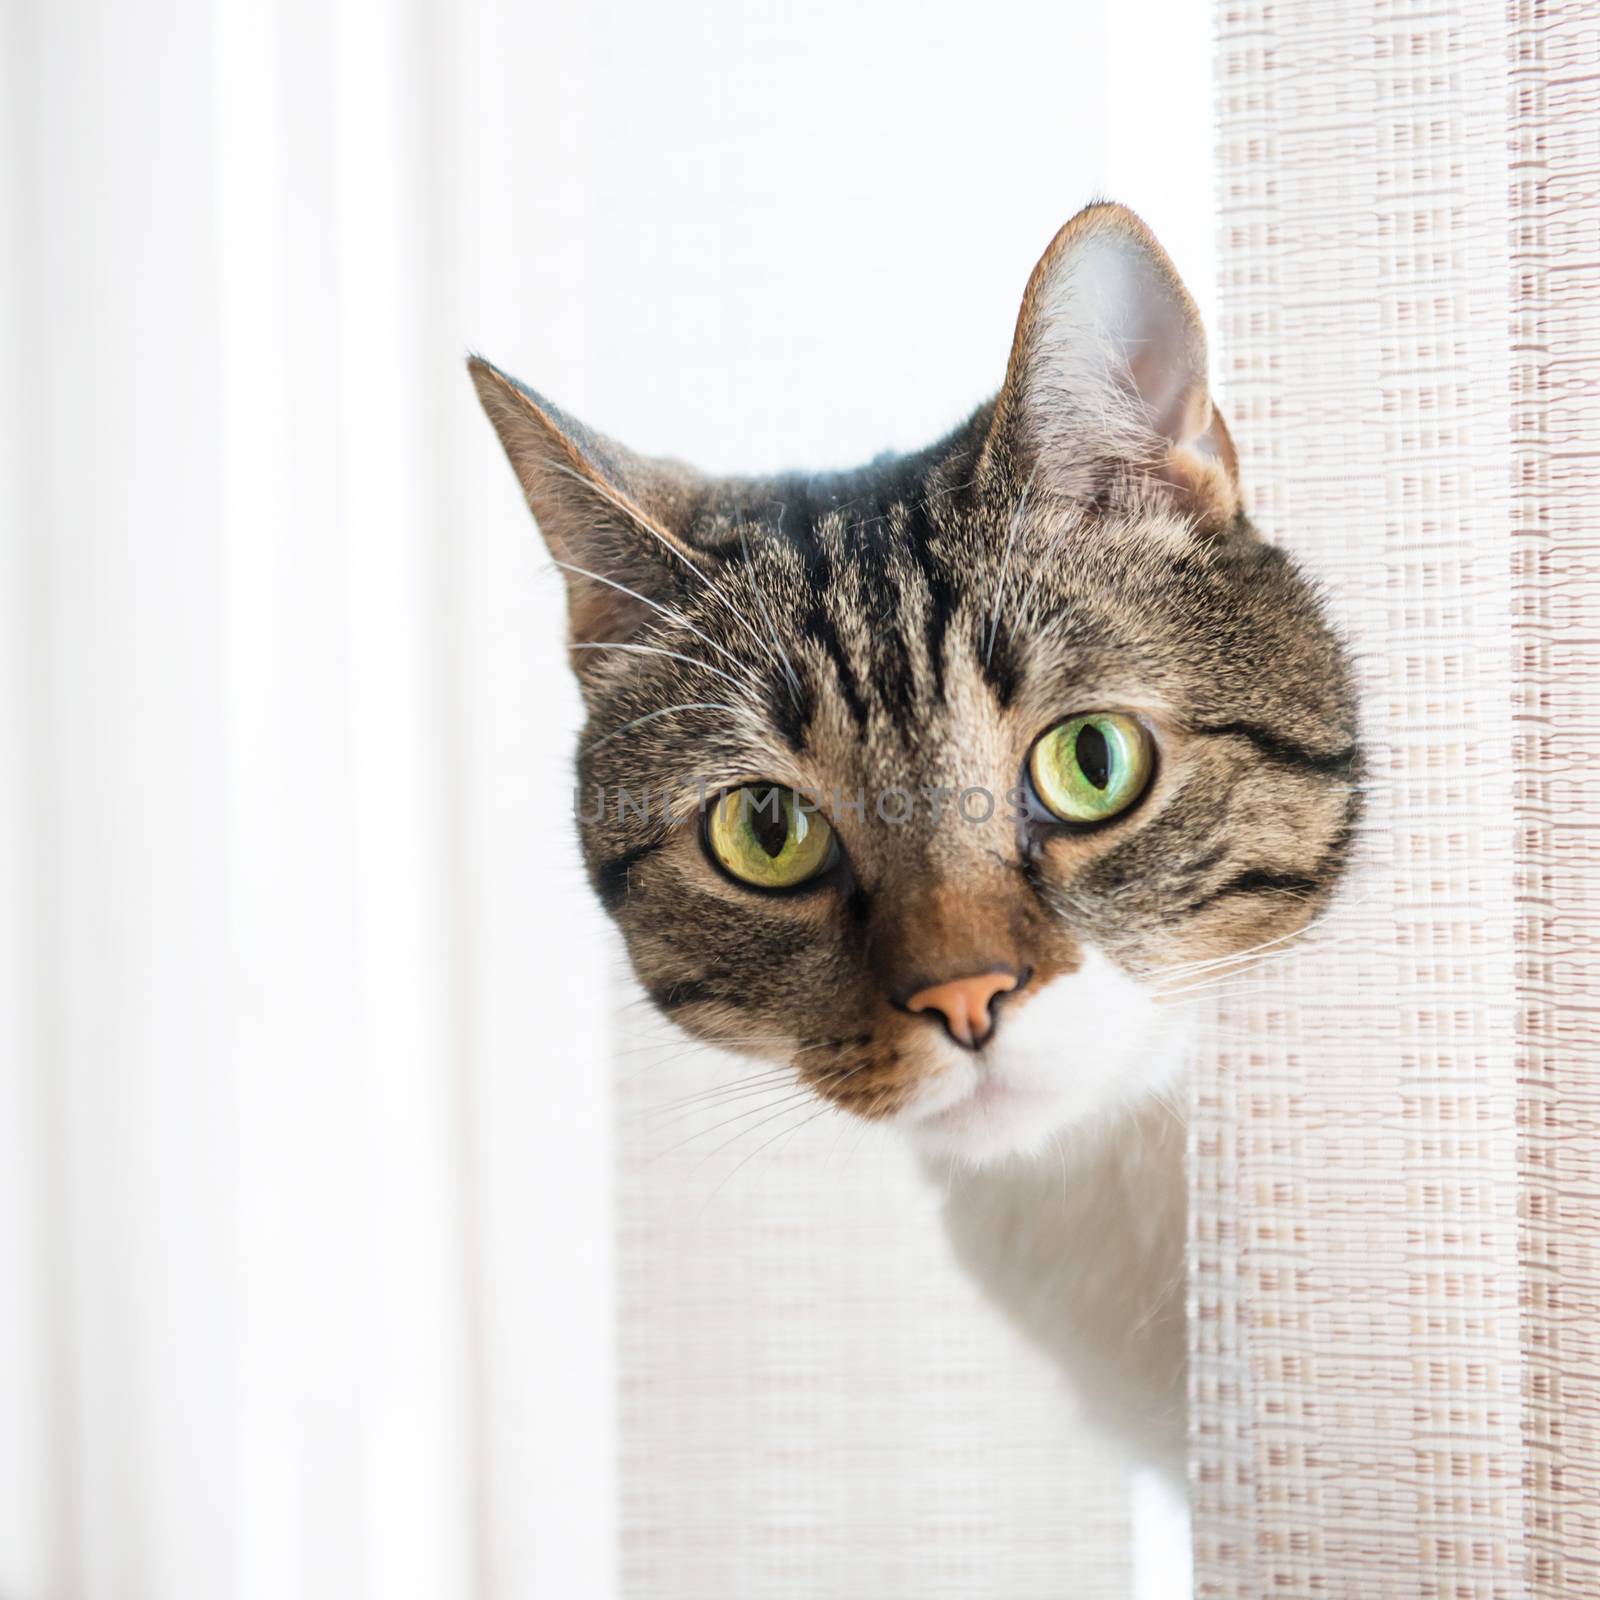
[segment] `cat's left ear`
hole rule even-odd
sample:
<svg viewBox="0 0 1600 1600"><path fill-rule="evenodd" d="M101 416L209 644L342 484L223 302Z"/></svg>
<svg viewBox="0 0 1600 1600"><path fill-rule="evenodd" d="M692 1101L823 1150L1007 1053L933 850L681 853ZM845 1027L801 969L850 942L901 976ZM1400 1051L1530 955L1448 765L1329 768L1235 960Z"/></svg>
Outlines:
<svg viewBox="0 0 1600 1600"><path fill-rule="evenodd" d="M701 560L684 536L708 490L708 482L683 464L641 457L586 426L484 360L474 357L467 363L475 387L521 485L528 504L567 583L570 656L581 685L587 687L607 646L624 645L674 607Z"/></svg>
<svg viewBox="0 0 1600 1600"><path fill-rule="evenodd" d="M991 437L1004 446L1019 474L1071 499L1102 493L1106 471L1124 466L1170 485L1191 510L1208 521L1229 522L1239 507L1237 459L1230 436L1208 393L1206 337L1196 304L1150 229L1126 206L1101 203L1086 207L1060 230L1033 271L1027 285Z"/></svg>

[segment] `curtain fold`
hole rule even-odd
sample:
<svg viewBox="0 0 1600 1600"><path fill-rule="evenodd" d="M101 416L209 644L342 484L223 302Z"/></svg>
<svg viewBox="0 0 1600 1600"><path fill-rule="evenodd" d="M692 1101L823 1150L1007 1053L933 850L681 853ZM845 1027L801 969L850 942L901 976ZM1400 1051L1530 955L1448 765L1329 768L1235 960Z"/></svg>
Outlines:
<svg viewBox="0 0 1600 1600"><path fill-rule="evenodd" d="M1511 524L1510 571L1515 684L1518 1056L1524 1334L1522 1389L1528 1499L1526 1530L1528 1593L1538 1598L1600 1593L1600 804L1594 784L1600 755L1600 314L1600 25L1591 6L1514 0L1510 7Z"/></svg>
<svg viewBox="0 0 1600 1600"><path fill-rule="evenodd" d="M1191 1308L1193 1476L1198 1593L1215 1596L1552 1596L1594 1592L1596 1343L1597 1038L1590 979L1597 910L1592 808L1584 784L1599 706L1595 504L1597 111L1592 8L1486 3L1289 4L1224 3L1219 10L1221 398L1241 445L1250 506L1267 536L1302 554L1327 580L1364 688L1368 769L1357 866L1338 906L1309 940L1220 989L1213 1041L1193 1079Z"/></svg>

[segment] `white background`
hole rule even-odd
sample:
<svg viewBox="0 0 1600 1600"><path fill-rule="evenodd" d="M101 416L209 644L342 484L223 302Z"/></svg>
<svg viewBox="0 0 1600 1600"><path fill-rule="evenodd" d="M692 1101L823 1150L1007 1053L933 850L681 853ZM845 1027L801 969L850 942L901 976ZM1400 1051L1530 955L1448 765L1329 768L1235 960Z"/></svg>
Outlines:
<svg viewBox="0 0 1600 1600"><path fill-rule="evenodd" d="M610 1070L616 966L571 857L566 761L577 711L560 653L560 593L460 368L474 347L630 444L727 468L839 464L927 441L995 387L1025 276L1059 222L1097 193L1141 208L1207 305L1212 275L1209 9L1181 0L1112 4L557 4L13 0L0 17L0 1224L0 1595L171 1599L605 1595L616 1579Z"/></svg>

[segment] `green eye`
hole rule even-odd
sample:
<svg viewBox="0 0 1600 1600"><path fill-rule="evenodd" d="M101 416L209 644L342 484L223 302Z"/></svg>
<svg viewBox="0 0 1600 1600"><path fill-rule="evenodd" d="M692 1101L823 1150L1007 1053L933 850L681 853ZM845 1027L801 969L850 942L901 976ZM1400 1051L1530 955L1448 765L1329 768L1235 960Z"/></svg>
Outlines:
<svg viewBox="0 0 1600 1600"><path fill-rule="evenodd" d="M1038 798L1061 820L1093 823L1113 816L1128 808L1147 788L1152 768L1152 741L1143 726L1133 718L1116 713L1092 713L1071 718L1044 735L1033 748L1028 766Z"/></svg>
<svg viewBox="0 0 1600 1600"><path fill-rule="evenodd" d="M834 834L828 822L792 790L774 785L752 785L729 791L718 798L709 813L705 830L709 846L720 865L741 881L764 890L792 888L818 876L834 859Z"/></svg>

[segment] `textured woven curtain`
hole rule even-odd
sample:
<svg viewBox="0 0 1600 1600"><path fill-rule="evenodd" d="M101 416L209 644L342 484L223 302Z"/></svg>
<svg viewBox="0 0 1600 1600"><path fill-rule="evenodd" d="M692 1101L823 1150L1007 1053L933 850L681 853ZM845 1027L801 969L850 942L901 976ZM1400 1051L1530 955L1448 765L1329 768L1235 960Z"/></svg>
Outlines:
<svg viewBox="0 0 1600 1600"><path fill-rule="evenodd" d="M1252 509L1268 536L1304 554L1326 577L1352 641L1365 696L1369 768L1359 870L1315 939L1220 992L1216 1039L1195 1075L1192 1161L1193 1488L1200 1595L1551 1597L1600 1594L1600 1036L1595 997L1600 867L1591 776L1600 727L1600 453L1600 28L1592 4L1228 2L1220 8L1221 394L1243 449Z"/></svg>
<svg viewBox="0 0 1600 1600"><path fill-rule="evenodd" d="M1133 1580L1128 1473L1112 1452L1082 1431L1052 1369L1024 1349L947 1257L937 1220L939 1197L912 1169L898 1143L749 1082L750 1065L656 1042L659 1028L641 1019L619 1057L619 1232L623 1594L642 1600L814 1600L820 1596L1004 1596L1008 1600L1127 1600Z"/></svg>

